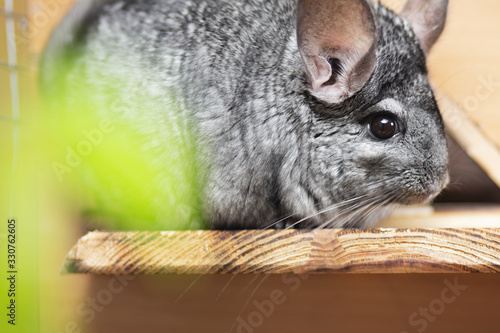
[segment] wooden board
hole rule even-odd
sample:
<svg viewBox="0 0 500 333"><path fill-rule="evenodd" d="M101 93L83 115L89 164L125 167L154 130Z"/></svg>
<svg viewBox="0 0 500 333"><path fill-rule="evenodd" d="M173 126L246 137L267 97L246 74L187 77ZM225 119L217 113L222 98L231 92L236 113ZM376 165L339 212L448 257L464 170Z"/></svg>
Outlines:
<svg viewBox="0 0 500 333"><path fill-rule="evenodd" d="M83 237L67 256L65 270L74 273L111 274L172 274L257 273L402 273L429 272L439 273L450 272L500 272L500 229L380 229L286 230L201 231L113 232L92 232Z"/></svg>
<svg viewBox="0 0 500 333"><path fill-rule="evenodd" d="M450 204L434 204L436 205L414 206L402 206L394 211L389 217L379 222L375 227L384 228L500 228L500 205Z"/></svg>
<svg viewBox="0 0 500 333"><path fill-rule="evenodd" d="M456 102L447 97L439 90L435 89L436 95L447 130L467 154L470 157L481 167L496 184L500 186L500 149L496 142L489 138L487 133L485 133L471 117L469 117L466 111L457 106Z"/></svg>

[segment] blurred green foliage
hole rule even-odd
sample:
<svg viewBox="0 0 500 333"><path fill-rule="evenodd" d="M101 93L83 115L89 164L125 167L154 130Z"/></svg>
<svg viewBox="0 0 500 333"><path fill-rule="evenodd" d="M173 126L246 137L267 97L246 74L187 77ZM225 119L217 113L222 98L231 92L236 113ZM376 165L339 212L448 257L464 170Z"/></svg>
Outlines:
<svg viewBox="0 0 500 333"><path fill-rule="evenodd" d="M196 139L187 119L179 112L175 98L169 97L169 103L160 102L141 96L127 97L136 100L124 102L111 92L105 103L93 104L86 99L93 93L82 88L68 96L56 96L46 104L51 105L44 113L43 121L39 123L44 144L43 153L56 182L66 188L69 197L78 202L87 218L98 223L98 228L116 230L181 230L205 228L201 215L200 192L203 170L197 157ZM79 101L69 100L75 96L80 96Z"/></svg>

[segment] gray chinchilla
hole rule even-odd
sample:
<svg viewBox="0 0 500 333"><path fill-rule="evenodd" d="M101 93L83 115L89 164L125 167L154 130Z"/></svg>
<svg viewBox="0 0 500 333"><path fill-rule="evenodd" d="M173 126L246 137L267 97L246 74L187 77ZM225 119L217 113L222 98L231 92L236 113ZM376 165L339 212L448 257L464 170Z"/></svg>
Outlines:
<svg viewBox="0 0 500 333"><path fill-rule="evenodd" d="M172 115L167 105L173 92L181 111L196 135L197 159L207 164L201 196L203 215L212 228L228 229L282 227L312 228L319 227L366 227L372 225L398 205L426 203L434 198L448 182L447 149L442 120L427 76L426 55L443 30L448 0L409 0L400 14L396 14L379 3L363 0L83 0L78 2L51 37L41 63L41 83L45 94L56 94L71 101L75 79L93 92L83 99L99 108L101 115L108 116L105 106L110 94L129 102L112 116L140 120L141 127L152 139L143 146L161 157L162 136Z"/></svg>

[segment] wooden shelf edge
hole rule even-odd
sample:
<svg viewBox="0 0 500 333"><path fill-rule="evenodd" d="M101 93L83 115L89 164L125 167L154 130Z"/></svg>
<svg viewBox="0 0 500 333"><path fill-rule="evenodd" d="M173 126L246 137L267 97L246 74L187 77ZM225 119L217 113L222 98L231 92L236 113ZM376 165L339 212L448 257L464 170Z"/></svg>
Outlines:
<svg viewBox="0 0 500 333"><path fill-rule="evenodd" d="M495 182L500 188L500 149L491 138L489 138L464 110L457 106L455 102L440 90L435 88L434 90L439 104L445 125L448 131L455 140L470 157L486 172L493 182Z"/></svg>
<svg viewBox="0 0 500 333"><path fill-rule="evenodd" d="M399 229L380 228L372 229L275 230L209 231L171 231L111 232L93 231L82 237L68 254L63 269L64 273L115 274L220 274L265 273L272 274L295 273L441 273L500 272L500 228L449 228L445 229L427 228Z"/></svg>

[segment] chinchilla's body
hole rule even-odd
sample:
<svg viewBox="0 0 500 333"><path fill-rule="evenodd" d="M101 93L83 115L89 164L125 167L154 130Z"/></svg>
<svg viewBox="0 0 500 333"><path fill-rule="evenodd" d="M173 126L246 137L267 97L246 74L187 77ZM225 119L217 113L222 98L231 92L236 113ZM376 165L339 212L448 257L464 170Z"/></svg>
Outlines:
<svg viewBox="0 0 500 333"><path fill-rule="evenodd" d="M145 142L144 148L161 152L161 137L170 116L171 95L175 95L183 116L187 117L198 141L198 158L208 166L202 196L205 217L214 228L265 228L280 220L276 226L316 227L371 226L395 205L427 202L439 192L447 181L447 150L441 118L427 78L425 55L442 30L446 9L446 1L429 1L433 28L426 27L427 19L417 10L425 8L421 1L409 1L401 17L381 5L357 0L273 0L121 0L93 1L82 0L72 11L52 37L42 62L42 83L46 91L61 93L70 101L73 81L88 86L92 94L86 98L99 107L103 116L140 118L155 145ZM107 115L110 92L113 97L128 101L126 107Z"/></svg>

